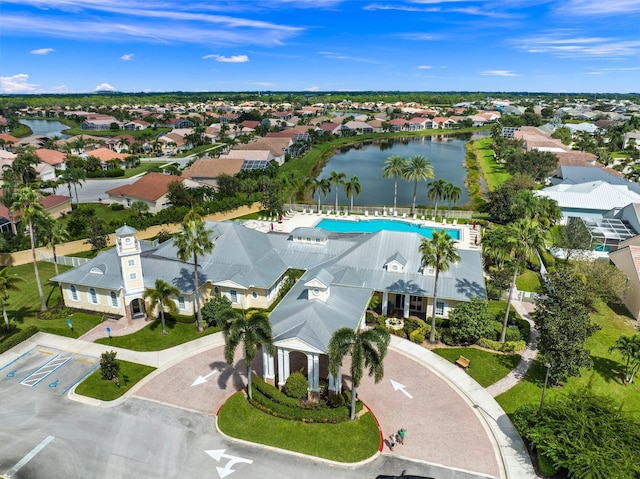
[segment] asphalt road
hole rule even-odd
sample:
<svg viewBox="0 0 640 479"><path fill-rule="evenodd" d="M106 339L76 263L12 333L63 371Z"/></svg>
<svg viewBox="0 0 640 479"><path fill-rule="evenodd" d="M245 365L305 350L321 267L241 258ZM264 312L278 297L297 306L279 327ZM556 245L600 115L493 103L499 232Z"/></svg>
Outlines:
<svg viewBox="0 0 640 479"><path fill-rule="evenodd" d="M26 356L10 364L0 364L0 396L4 399L0 412L0 475L13 478L45 479L106 478L150 478L213 479L220 478L241 479L258 478L343 479L375 478L378 474L398 474L403 471L441 479L471 479L477 476L409 461L396 456L382 455L369 464L355 468L331 465L318 461L230 440L215 431L214 416L141 399L133 398L114 408L100 408L70 401L62 388L79 380L96 365L97 359L74 356L36 384L24 380L42 372L42 367L65 355L54 351L41 352L37 346ZM53 387L57 378L61 381Z"/></svg>

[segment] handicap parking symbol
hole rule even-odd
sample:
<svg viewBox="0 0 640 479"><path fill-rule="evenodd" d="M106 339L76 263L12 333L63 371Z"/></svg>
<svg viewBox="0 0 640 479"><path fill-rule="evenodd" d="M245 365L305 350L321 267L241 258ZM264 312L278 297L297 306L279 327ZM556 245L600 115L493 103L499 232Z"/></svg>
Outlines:
<svg viewBox="0 0 640 479"><path fill-rule="evenodd" d="M54 380L56 381L51 382L48 386L50 388L57 388L57 387L59 383L59 379Z"/></svg>
<svg viewBox="0 0 640 479"><path fill-rule="evenodd" d="M15 375L17 371L18 370L13 370L15 371L12 371L7 374L6 375L7 378L11 378L15 377Z"/></svg>

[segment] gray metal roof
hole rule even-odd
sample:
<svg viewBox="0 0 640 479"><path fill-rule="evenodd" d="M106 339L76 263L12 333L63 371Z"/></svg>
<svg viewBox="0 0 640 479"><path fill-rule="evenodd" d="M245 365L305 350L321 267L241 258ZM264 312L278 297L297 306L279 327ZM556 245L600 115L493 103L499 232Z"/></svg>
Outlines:
<svg viewBox="0 0 640 479"><path fill-rule="evenodd" d="M125 225L117 229L115 232L118 236L125 236L132 235L138 232L135 228L134 228L125 224Z"/></svg>

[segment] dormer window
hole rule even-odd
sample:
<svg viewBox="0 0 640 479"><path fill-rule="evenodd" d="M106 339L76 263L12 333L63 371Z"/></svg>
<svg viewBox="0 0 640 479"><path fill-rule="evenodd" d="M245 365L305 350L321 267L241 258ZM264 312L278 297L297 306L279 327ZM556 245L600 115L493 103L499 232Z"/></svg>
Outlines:
<svg viewBox="0 0 640 479"><path fill-rule="evenodd" d="M98 267L93 267L92 269L91 267L90 273L94 274L98 274L102 275L105 273Z"/></svg>
<svg viewBox="0 0 640 479"><path fill-rule="evenodd" d="M320 293L320 289L318 288L313 288L312 293L313 291L313 295L318 296Z"/></svg>

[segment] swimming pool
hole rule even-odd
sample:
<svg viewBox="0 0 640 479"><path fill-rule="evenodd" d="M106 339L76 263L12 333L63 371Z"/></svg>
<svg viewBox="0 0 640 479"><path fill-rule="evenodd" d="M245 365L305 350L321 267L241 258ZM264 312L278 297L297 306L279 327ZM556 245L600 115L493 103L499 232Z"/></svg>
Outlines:
<svg viewBox="0 0 640 479"><path fill-rule="evenodd" d="M373 219L366 219L357 221L330 219L322 219L315 227L338 233L371 233L386 230L405 232L414 232L431 239L433 231L440 231L445 228L437 228L427 227L404 221L395 220ZM460 229L445 229L450 236L456 240L460 240Z"/></svg>

